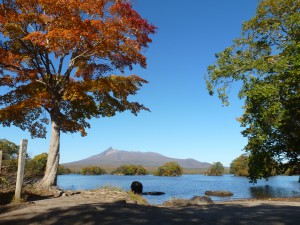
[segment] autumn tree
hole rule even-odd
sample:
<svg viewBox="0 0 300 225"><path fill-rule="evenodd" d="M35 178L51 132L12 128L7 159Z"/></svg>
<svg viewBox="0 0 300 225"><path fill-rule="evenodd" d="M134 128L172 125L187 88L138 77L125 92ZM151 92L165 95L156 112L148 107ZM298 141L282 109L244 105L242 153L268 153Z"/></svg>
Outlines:
<svg viewBox="0 0 300 225"><path fill-rule="evenodd" d="M176 162L168 162L163 165L159 167L158 168L156 172L153 174L156 176L181 176L183 172L183 168Z"/></svg>
<svg viewBox="0 0 300 225"><path fill-rule="evenodd" d="M129 0L2 0L0 6L0 88L0 122L4 127L13 125L30 132L32 137L44 138L46 133L46 124L51 123L51 138L45 175L39 185L46 188L56 185L57 170L59 163L60 147L60 133L71 133L80 132L82 136L86 136L86 129L90 128L89 119L102 117L113 116L118 112L129 110L135 115L141 110L148 110L141 104L130 101L128 97L136 94L140 87L147 81L135 75L125 76L124 71L132 70L134 65L139 65L144 68L146 67L146 58L142 53L151 41L150 35L154 33L156 28L140 16L132 7Z"/></svg>
<svg viewBox="0 0 300 225"><path fill-rule="evenodd" d="M245 154L243 154L241 155L235 159L234 159L230 165L230 173L235 175L236 176L247 176L249 175L248 171L249 169L248 165L249 157Z"/></svg>
<svg viewBox="0 0 300 225"><path fill-rule="evenodd" d="M245 101L244 113L239 119L244 130L242 134L249 139L245 149L249 156L249 178L255 183L257 179L270 177L276 171L281 171L289 167L295 167L300 168L300 38L300 0L261 0L258 6L256 14L253 18L243 24L241 37L233 41L233 45L216 55L217 62L208 67L207 86L211 95L216 90L224 104L228 105L228 92L233 82L238 82L241 86L238 96Z"/></svg>
<svg viewBox="0 0 300 225"><path fill-rule="evenodd" d="M224 173L224 167L222 163L220 162L214 162L210 168L208 170L206 174L210 176L222 176Z"/></svg>

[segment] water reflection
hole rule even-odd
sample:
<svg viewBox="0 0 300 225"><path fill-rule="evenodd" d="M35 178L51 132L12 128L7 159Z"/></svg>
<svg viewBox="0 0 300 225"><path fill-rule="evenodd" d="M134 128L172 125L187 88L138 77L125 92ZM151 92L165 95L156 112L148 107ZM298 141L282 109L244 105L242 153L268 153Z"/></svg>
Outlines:
<svg viewBox="0 0 300 225"><path fill-rule="evenodd" d="M276 188L272 187L269 185L263 185L265 186L251 187L250 188L250 192L251 198L258 198L256 199L263 198L271 198L275 196L278 197L288 196L283 194L284 190L285 189L280 188Z"/></svg>
<svg viewBox="0 0 300 225"><path fill-rule="evenodd" d="M261 181L260 185L256 186L256 185L249 188L249 193L251 198L269 198L276 197L280 198L289 197L294 197L299 196L300 190L300 185L296 180L292 180L288 177L282 176L279 176L275 177L271 177L269 181Z"/></svg>

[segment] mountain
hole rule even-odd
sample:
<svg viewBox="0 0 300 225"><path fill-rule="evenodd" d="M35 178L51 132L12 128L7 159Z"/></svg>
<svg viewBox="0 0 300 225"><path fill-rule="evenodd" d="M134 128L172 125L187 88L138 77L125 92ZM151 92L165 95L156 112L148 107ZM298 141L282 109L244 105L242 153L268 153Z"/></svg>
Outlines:
<svg viewBox="0 0 300 225"><path fill-rule="evenodd" d="M176 162L184 168L210 168L211 164L203 162L198 161L193 159L179 159L167 157L163 155L153 152L142 152L132 151L116 150L111 147L100 154L94 155L85 159L64 164L65 166L78 165L85 165L83 166L90 165L112 165L117 166L127 164L137 164L145 166L160 166L167 162L171 162L172 161Z"/></svg>

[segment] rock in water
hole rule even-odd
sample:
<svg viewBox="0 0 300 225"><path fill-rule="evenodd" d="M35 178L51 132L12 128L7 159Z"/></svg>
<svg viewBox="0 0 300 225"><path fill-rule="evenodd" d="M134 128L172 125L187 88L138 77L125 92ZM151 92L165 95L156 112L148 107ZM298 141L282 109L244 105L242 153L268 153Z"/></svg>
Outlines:
<svg viewBox="0 0 300 225"><path fill-rule="evenodd" d="M157 196L166 194L163 192L158 192L154 191L156 192L144 192L141 194L146 195L156 195Z"/></svg>
<svg viewBox="0 0 300 225"><path fill-rule="evenodd" d="M213 196L224 197L232 196L233 194L232 192L228 191L205 191L205 195Z"/></svg>
<svg viewBox="0 0 300 225"><path fill-rule="evenodd" d="M137 181L133 181L131 185L131 190L134 194L138 194L141 195L143 191L143 186L141 182Z"/></svg>

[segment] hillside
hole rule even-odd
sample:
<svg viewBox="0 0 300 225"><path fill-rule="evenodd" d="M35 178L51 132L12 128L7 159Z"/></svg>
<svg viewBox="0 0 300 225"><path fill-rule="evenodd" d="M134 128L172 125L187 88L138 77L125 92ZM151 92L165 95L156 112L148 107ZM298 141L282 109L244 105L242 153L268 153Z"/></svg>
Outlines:
<svg viewBox="0 0 300 225"><path fill-rule="evenodd" d="M110 148L105 151L99 154L81 160L63 164L65 166L80 165L84 166L91 165L110 165L117 166L125 164L139 164L145 166L156 166L154 167L160 166L167 162L173 161L178 163L184 168L210 168L211 164L203 162L198 161L193 159L179 159L167 157L163 155L153 152L146 152L128 151L118 150Z"/></svg>

